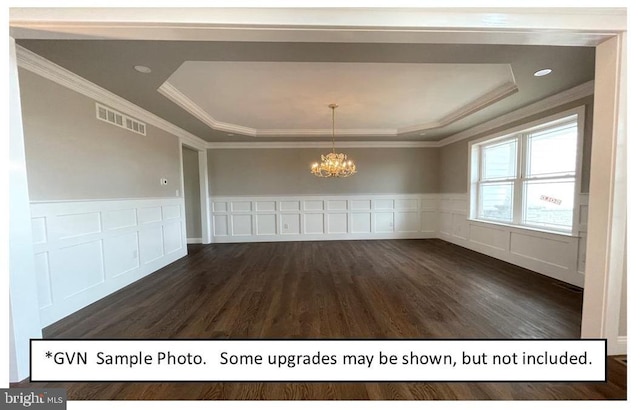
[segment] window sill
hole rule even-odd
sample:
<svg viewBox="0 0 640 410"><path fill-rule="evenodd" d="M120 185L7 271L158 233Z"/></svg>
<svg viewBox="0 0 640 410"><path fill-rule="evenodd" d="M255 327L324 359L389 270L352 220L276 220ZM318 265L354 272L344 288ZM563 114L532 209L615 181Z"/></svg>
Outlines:
<svg viewBox="0 0 640 410"><path fill-rule="evenodd" d="M549 230L530 226L517 225L486 220L470 218L466 218L470 222L491 225L495 225L507 228L514 230L519 230L527 232L534 232L543 234L548 235L556 235L564 237L579 238L579 235L570 232Z"/></svg>

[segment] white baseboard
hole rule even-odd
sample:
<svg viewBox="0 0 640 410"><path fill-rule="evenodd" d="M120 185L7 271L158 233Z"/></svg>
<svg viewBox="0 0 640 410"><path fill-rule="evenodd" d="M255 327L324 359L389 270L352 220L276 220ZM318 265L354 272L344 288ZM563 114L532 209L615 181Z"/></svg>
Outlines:
<svg viewBox="0 0 640 410"><path fill-rule="evenodd" d="M627 355L627 336L618 336L616 340L609 340L607 344L607 355L613 356L614 355Z"/></svg>
<svg viewBox="0 0 640 410"><path fill-rule="evenodd" d="M202 238L187 238L186 241L187 244L202 244Z"/></svg>
<svg viewBox="0 0 640 410"><path fill-rule="evenodd" d="M31 204L32 224L41 324L44 327L108 295L186 255L183 198L164 198L159 199L103 200L79 201L39 202Z"/></svg>

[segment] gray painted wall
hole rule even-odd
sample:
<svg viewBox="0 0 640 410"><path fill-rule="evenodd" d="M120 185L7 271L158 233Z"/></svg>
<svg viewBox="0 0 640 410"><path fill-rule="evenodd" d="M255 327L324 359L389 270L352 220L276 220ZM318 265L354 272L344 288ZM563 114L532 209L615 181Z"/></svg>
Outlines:
<svg viewBox="0 0 640 410"><path fill-rule="evenodd" d="M430 193L438 193L439 168L439 150L435 148L394 148L390 149L372 148L347 148L338 150L356 162L358 173L350 178L318 178L310 173L310 165L315 162L319 162L321 154L326 154L331 149L208 149L208 158L210 194L218 196L253 195L282 195L315 194L325 195L340 194Z"/></svg>
<svg viewBox="0 0 640 410"><path fill-rule="evenodd" d="M201 215L199 164L197 151L182 146L183 164L184 188L185 208L186 230L187 238L202 238Z"/></svg>
<svg viewBox="0 0 640 410"><path fill-rule="evenodd" d="M178 138L149 124L146 137L95 119L93 100L25 70L20 69L20 80L30 198L36 200L134 198L174 196L180 185ZM308 173L310 165L329 149L238 149L208 150L210 193L214 195L378 194L393 193L464 193L467 189L467 150L469 141L581 105L587 105L583 167L582 192L588 192L593 97L588 97L515 122L504 125L462 141L439 148L351 148L342 150L357 162L359 174L347 179L320 179ZM168 178L168 186L160 186L160 178Z"/></svg>
<svg viewBox="0 0 640 410"><path fill-rule="evenodd" d="M19 74L24 130L27 169L30 199L34 201L41 200L102 199L160 197L175 197L176 190L180 188L179 138L148 124L146 137L96 119L95 101L21 68ZM168 178L168 185L160 186L160 178Z"/></svg>
<svg viewBox="0 0 640 410"><path fill-rule="evenodd" d="M441 152L440 185L438 190L442 193L467 193L468 159L468 142L502 131L564 111L582 105L586 105L583 150L582 177L581 192L589 192L589 179L591 151L593 108L593 95L525 118L511 123L504 124L489 131L481 133L467 139L442 147Z"/></svg>

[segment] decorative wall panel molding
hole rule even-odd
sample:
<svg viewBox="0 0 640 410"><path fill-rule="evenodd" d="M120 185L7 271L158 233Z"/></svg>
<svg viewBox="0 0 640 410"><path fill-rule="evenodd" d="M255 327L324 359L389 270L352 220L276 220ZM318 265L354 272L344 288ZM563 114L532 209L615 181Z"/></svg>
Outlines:
<svg viewBox="0 0 640 410"><path fill-rule="evenodd" d="M437 214L438 194L400 194L393 195L296 196L250 197L212 197L213 243L239 242L326 240L425 238L437 237Z"/></svg>
<svg viewBox="0 0 640 410"><path fill-rule="evenodd" d="M211 197L214 243L278 241L395 239L412 238L438 238L581 287L584 285L584 267L586 243L586 225L588 210L588 194L580 195L578 205L579 219L578 236L572 236L468 220L468 194L420 194L404 195L391 195L295 196L261 197Z"/></svg>
<svg viewBox="0 0 640 410"><path fill-rule="evenodd" d="M578 235L572 236L481 222L468 219L468 194L440 194L439 225L439 237L444 240L511 263L580 287L584 287L584 267L586 243L586 218L588 207L588 194L580 194L578 205L579 218Z"/></svg>
<svg viewBox="0 0 640 410"><path fill-rule="evenodd" d="M161 268L187 254L184 210L182 198L36 202L31 203L32 223L35 259L38 278L38 298L40 303L41 323L44 327Z"/></svg>

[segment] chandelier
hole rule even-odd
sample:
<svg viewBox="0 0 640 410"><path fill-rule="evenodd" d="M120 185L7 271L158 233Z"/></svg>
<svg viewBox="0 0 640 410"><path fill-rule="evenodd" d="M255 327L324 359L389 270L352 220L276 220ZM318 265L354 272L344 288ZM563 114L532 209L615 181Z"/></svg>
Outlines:
<svg viewBox="0 0 640 410"><path fill-rule="evenodd" d="M332 111L332 151L326 155L321 155L321 162L312 164L311 169L311 173L316 176L325 178L332 177L348 177L356 173L356 165L352 160L348 160L347 155L342 153L336 153L335 146L335 109L339 106L336 104L330 104L329 107Z"/></svg>

